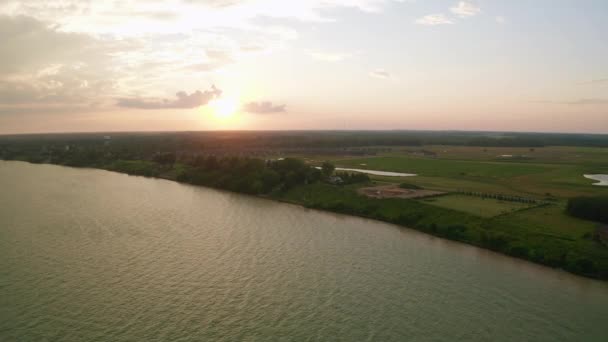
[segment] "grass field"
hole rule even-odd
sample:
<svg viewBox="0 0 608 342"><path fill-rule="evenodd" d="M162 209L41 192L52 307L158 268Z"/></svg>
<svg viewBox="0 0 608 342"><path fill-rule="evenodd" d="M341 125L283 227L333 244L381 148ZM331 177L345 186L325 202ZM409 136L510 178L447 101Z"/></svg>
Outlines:
<svg viewBox="0 0 608 342"><path fill-rule="evenodd" d="M485 148L481 147L457 146L428 146L423 149L436 153L439 158L446 159L466 160L489 161L496 160L504 162L515 161L515 162L536 163L582 164L593 164L600 163L608 157L608 148L578 147L555 146L538 148L496 147L489 147ZM514 156L510 158L501 157L507 155ZM403 154L402 150L399 154Z"/></svg>
<svg viewBox="0 0 608 342"><path fill-rule="evenodd" d="M531 205L517 202L503 201L495 199L485 198L461 195L445 195L447 196L442 196L424 199L420 200L428 204L455 210L465 212L482 217L493 217L499 215L510 213L524 209L529 208Z"/></svg>
<svg viewBox="0 0 608 342"><path fill-rule="evenodd" d="M567 147L557 148L537 149L533 152L543 156L538 161L530 160L526 161L494 160L495 154L504 152L493 151L485 158L481 148L475 147L444 147L447 155L423 156L396 151L375 157L337 159L333 160L336 165L342 167L354 167L397 172L418 173L418 177L408 178L408 182L435 190L449 191L458 189L462 190L517 194L539 198L543 198L549 195L563 199L575 196L601 194L605 194L608 189L594 186L593 181L582 177L587 173L608 173L608 149L574 148ZM374 177L374 179L391 182L400 180ZM502 149L513 153L513 149ZM438 147L429 147L430 151ZM461 159L457 159L459 152Z"/></svg>

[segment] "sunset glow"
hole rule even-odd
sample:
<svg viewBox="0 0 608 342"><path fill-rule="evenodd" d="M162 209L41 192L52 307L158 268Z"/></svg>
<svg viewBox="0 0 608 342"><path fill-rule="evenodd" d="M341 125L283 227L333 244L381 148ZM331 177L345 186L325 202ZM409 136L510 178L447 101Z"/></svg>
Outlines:
<svg viewBox="0 0 608 342"><path fill-rule="evenodd" d="M239 108L239 103L237 99L231 98L220 98L211 102L209 105L211 108L215 117L221 119L227 119L233 117L237 112Z"/></svg>
<svg viewBox="0 0 608 342"><path fill-rule="evenodd" d="M401 129L566 131L603 133L608 131L608 46L606 42L608 4L604 1L538 0L532 5L528 1L472 0L330 0L216 0L210 1L168 0L96 1L62 0L16 1L0 1L0 133L120 130L190 130L193 126L223 128L217 121L248 119L245 130L322 129L356 130ZM243 98L234 99L235 89ZM204 115L191 116L193 110Z"/></svg>

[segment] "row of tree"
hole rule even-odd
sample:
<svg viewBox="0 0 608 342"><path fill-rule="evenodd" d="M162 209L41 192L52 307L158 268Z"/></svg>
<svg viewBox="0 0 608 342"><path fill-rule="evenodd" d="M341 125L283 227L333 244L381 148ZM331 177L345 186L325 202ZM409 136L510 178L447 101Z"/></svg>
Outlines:
<svg viewBox="0 0 608 342"><path fill-rule="evenodd" d="M569 199L567 206L567 213L573 216L580 218L591 220L608 224L608 196L598 196L594 197L578 197Z"/></svg>
<svg viewBox="0 0 608 342"><path fill-rule="evenodd" d="M532 204L536 204L539 202L535 199L511 195L488 193L470 191L458 190L459 193L464 195L478 197L485 199L487 198L492 199L503 201L515 202Z"/></svg>

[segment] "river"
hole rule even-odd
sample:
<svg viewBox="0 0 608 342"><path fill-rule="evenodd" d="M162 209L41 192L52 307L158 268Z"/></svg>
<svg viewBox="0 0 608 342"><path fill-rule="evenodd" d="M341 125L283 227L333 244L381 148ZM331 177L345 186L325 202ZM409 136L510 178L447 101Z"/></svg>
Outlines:
<svg viewBox="0 0 608 342"><path fill-rule="evenodd" d="M0 341L437 341L606 341L608 337L608 284L592 280L380 222L305 209L301 207L162 180L123 175L106 171L0 161Z"/></svg>

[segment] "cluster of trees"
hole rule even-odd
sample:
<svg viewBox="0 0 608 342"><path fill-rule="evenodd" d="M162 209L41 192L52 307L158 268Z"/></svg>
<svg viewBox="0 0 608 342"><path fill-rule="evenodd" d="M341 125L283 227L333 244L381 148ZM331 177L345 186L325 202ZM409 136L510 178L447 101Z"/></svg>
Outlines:
<svg viewBox="0 0 608 342"><path fill-rule="evenodd" d="M277 160L265 160L243 157L230 157L200 156L189 162L177 175L176 180L182 182L219 188L237 192L252 194L268 194L274 192L285 192L296 186L310 184L328 180L333 176L338 176L342 178L344 184L350 184L358 182L366 182L370 180L368 175L342 172L334 173L335 168L330 162L325 162L320 169L308 165L301 160L293 158L288 158Z"/></svg>
<svg viewBox="0 0 608 342"><path fill-rule="evenodd" d="M370 177L366 174L357 172L351 172L339 171L334 173L335 176L340 177L341 180L343 185L362 183L367 183L371 181Z"/></svg>
<svg viewBox="0 0 608 342"><path fill-rule="evenodd" d="M608 224L608 196L597 196L595 197L578 197L569 199L567 206L567 213L575 217L591 220Z"/></svg>
<svg viewBox="0 0 608 342"><path fill-rule="evenodd" d="M537 138L528 138L524 137L506 138L480 137L476 137L468 140L466 144L470 146L489 147L542 147L546 145L541 139Z"/></svg>
<svg viewBox="0 0 608 342"><path fill-rule="evenodd" d="M321 169L323 180L328 181L333 177L337 177L339 180L339 184L344 185L360 183L366 183L371 181L369 176L366 174L358 172L351 172L341 171L335 172L335 166L327 161L322 164Z"/></svg>
<svg viewBox="0 0 608 342"><path fill-rule="evenodd" d="M533 204L537 204L538 202L536 199L510 195L498 194L486 193L480 192L466 191L457 191L461 194L469 196L480 197L484 199L488 198L493 199L504 201L524 203Z"/></svg>
<svg viewBox="0 0 608 342"><path fill-rule="evenodd" d="M238 192L252 194L266 194L276 191L285 191L295 186L320 181L322 177L320 170L307 165L299 159L287 158L282 160L266 161L260 159L233 157L220 158L213 156L197 158L177 175L177 181L199 185L203 185Z"/></svg>

